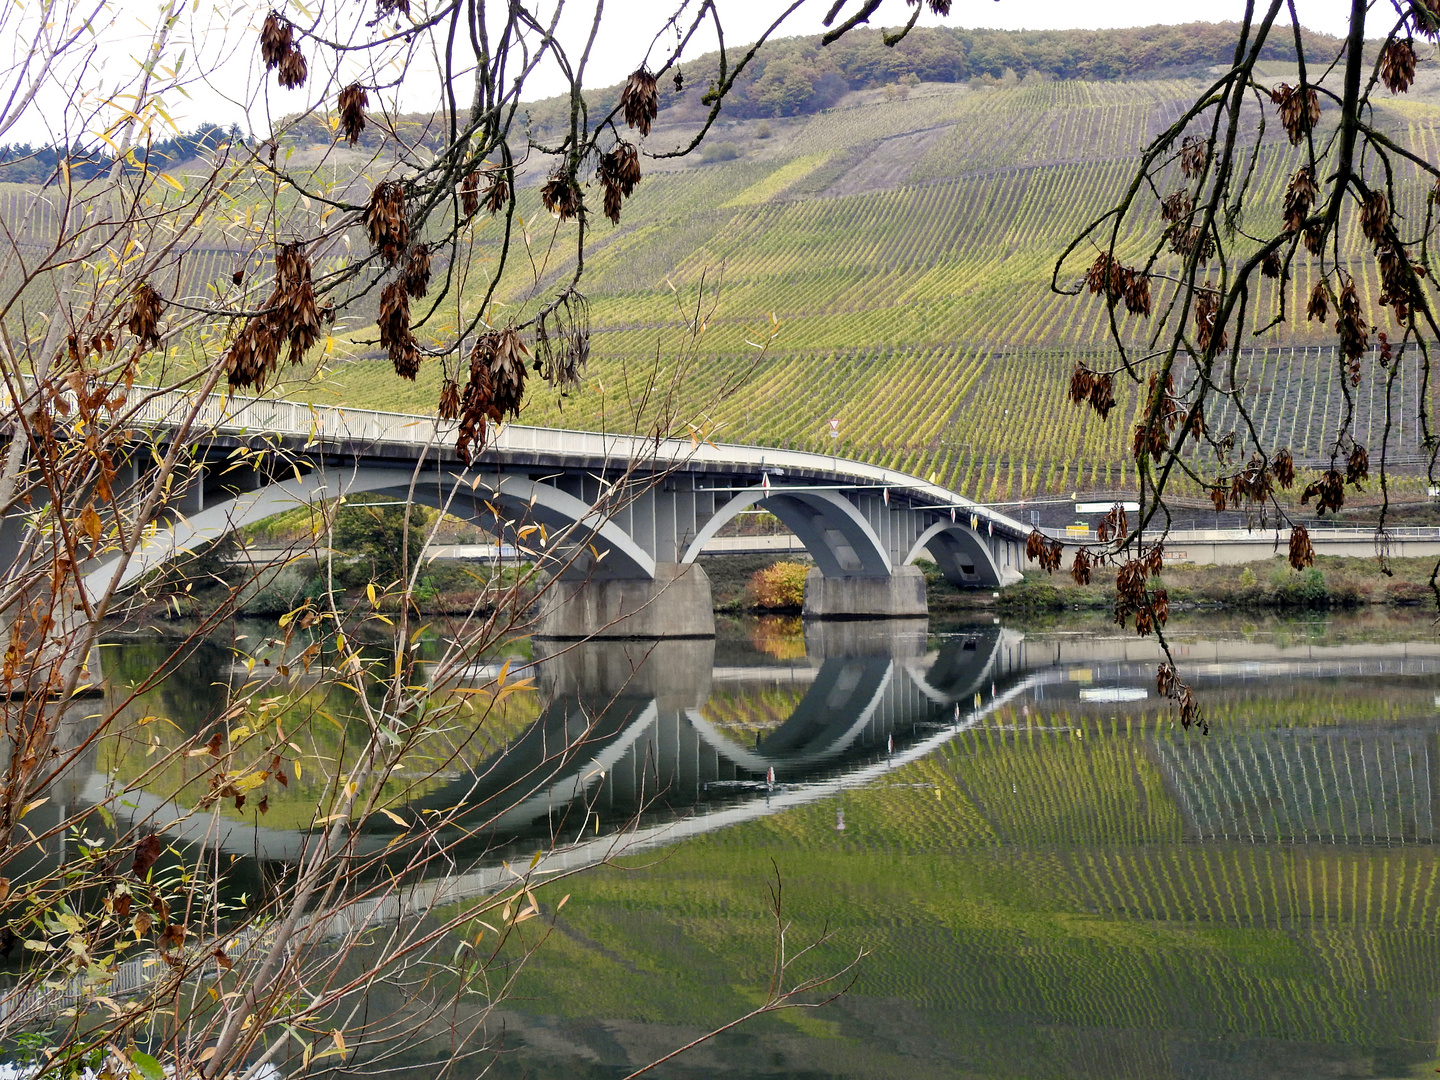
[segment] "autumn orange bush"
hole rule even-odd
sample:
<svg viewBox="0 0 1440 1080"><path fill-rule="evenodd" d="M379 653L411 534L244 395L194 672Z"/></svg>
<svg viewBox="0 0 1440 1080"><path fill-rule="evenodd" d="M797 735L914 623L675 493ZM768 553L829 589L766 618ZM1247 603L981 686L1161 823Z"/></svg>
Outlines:
<svg viewBox="0 0 1440 1080"><path fill-rule="evenodd" d="M766 610L799 610L803 604L805 580L810 568L807 564L792 562L778 562L755 572L751 577L747 589L751 607Z"/></svg>

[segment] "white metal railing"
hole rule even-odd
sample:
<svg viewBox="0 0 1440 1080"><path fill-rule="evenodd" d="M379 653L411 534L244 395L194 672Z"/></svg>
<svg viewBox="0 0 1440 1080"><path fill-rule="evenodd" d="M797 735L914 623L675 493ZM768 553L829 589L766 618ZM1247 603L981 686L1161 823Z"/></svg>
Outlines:
<svg viewBox="0 0 1440 1080"><path fill-rule="evenodd" d="M958 515L973 515L1017 536L1029 533L1029 526L936 484L893 470L831 455L758 446L636 436L508 424L495 431L486 445L486 452L535 452L575 458L651 463L661 468L692 464L760 467L778 476L786 471L841 476L855 486L911 492L940 507L955 508ZM228 434L276 434L303 438L314 443L338 441L401 446L416 450L453 443L459 425L426 416L274 399L211 395L203 400L182 391L162 391L136 386L132 392L127 421L155 427L179 426L193 413L192 431Z"/></svg>

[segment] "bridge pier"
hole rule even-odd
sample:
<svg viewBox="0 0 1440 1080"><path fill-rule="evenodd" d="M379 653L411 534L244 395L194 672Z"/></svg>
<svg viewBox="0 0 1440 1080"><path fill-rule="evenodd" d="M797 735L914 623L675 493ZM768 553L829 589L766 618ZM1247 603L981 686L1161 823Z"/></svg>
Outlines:
<svg viewBox="0 0 1440 1080"><path fill-rule="evenodd" d="M928 614L924 577L918 566L896 566L888 576L828 576L818 567L809 571L805 584L803 614L805 619L871 619L923 617Z"/></svg>
<svg viewBox="0 0 1440 1080"><path fill-rule="evenodd" d="M573 639L598 638L680 638L713 637L715 633L712 592L708 576L697 564L655 563L655 579L599 578L554 581L538 602L539 614L535 637Z"/></svg>

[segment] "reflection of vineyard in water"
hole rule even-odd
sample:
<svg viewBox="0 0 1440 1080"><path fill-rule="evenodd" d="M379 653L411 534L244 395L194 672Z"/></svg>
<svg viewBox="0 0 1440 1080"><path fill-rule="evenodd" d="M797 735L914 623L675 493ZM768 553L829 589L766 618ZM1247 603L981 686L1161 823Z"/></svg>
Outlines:
<svg viewBox="0 0 1440 1080"><path fill-rule="evenodd" d="M771 1034L711 1058L710 1067L759 1076L758 1057L844 1076L927 1075L1230 1078L1276 1075L1408 1075L1430 1062L1440 998L1440 854L1434 842L1440 655L1434 647L1273 649L1237 640L1225 655L1194 661L1217 725L1209 738L1181 731L1154 701L1116 701L1154 677L1151 664L1085 654L1083 642L1021 695L923 757L842 794L687 841L647 871L587 878L574 888L572 931L542 958L523 985L534 997L512 1019L523 1037L540 1012L551 1035L519 1055L526 1067L563 1060L574 1076L600 1076L581 1058L547 1050L573 987L586 986L585 1016L625 1020L604 1025L604 1037L639 1060L650 1025L705 1025L736 1009L763 972L769 929L752 887L772 857L783 869L794 940L827 924L838 935L817 964L838 962L860 943L873 950L855 990L824 1015L830 1026L798 1041ZM584 1053L601 1030L589 1022L559 1028ZM644 988L623 976L622 963L648 972ZM1039 639L1024 643L1032 662L1051 649ZM864 1043L864 1064L853 1059L854 1039Z"/></svg>

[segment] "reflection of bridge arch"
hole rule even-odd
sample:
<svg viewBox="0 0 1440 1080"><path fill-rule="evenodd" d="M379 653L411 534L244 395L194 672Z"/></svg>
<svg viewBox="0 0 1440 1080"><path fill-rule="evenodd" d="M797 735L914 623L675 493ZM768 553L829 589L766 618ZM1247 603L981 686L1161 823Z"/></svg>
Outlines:
<svg viewBox="0 0 1440 1080"><path fill-rule="evenodd" d="M587 553L575 559L562 576L654 579L656 562L620 527L577 498L553 486L511 474L482 477L475 487L462 483L452 497L453 478L432 471L421 475L414 486L414 501L472 520L536 552L543 550L540 536L529 532L521 539L516 530L537 524L552 532L580 524L584 543L594 544L603 561L597 564ZM410 494L411 472L363 466L342 475L320 471L237 495L181 519L155 535L131 559L119 583L123 587L181 553L301 504L363 493L390 495L402 500ZM96 594L108 585L113 571L105 564L83 578L87 591Z"/></svg>
<svg viewBox="0 0 1440 1080"><path fill-rule="evenodd" d="M1009 654L1020 639L1020 635L997 628L985 628L951 639L936 653L905 661L906 673L925 696L937 704L951 704L969 698L991 681L997 672L1007 671L1014 667L1013 658Z"/></svg>

